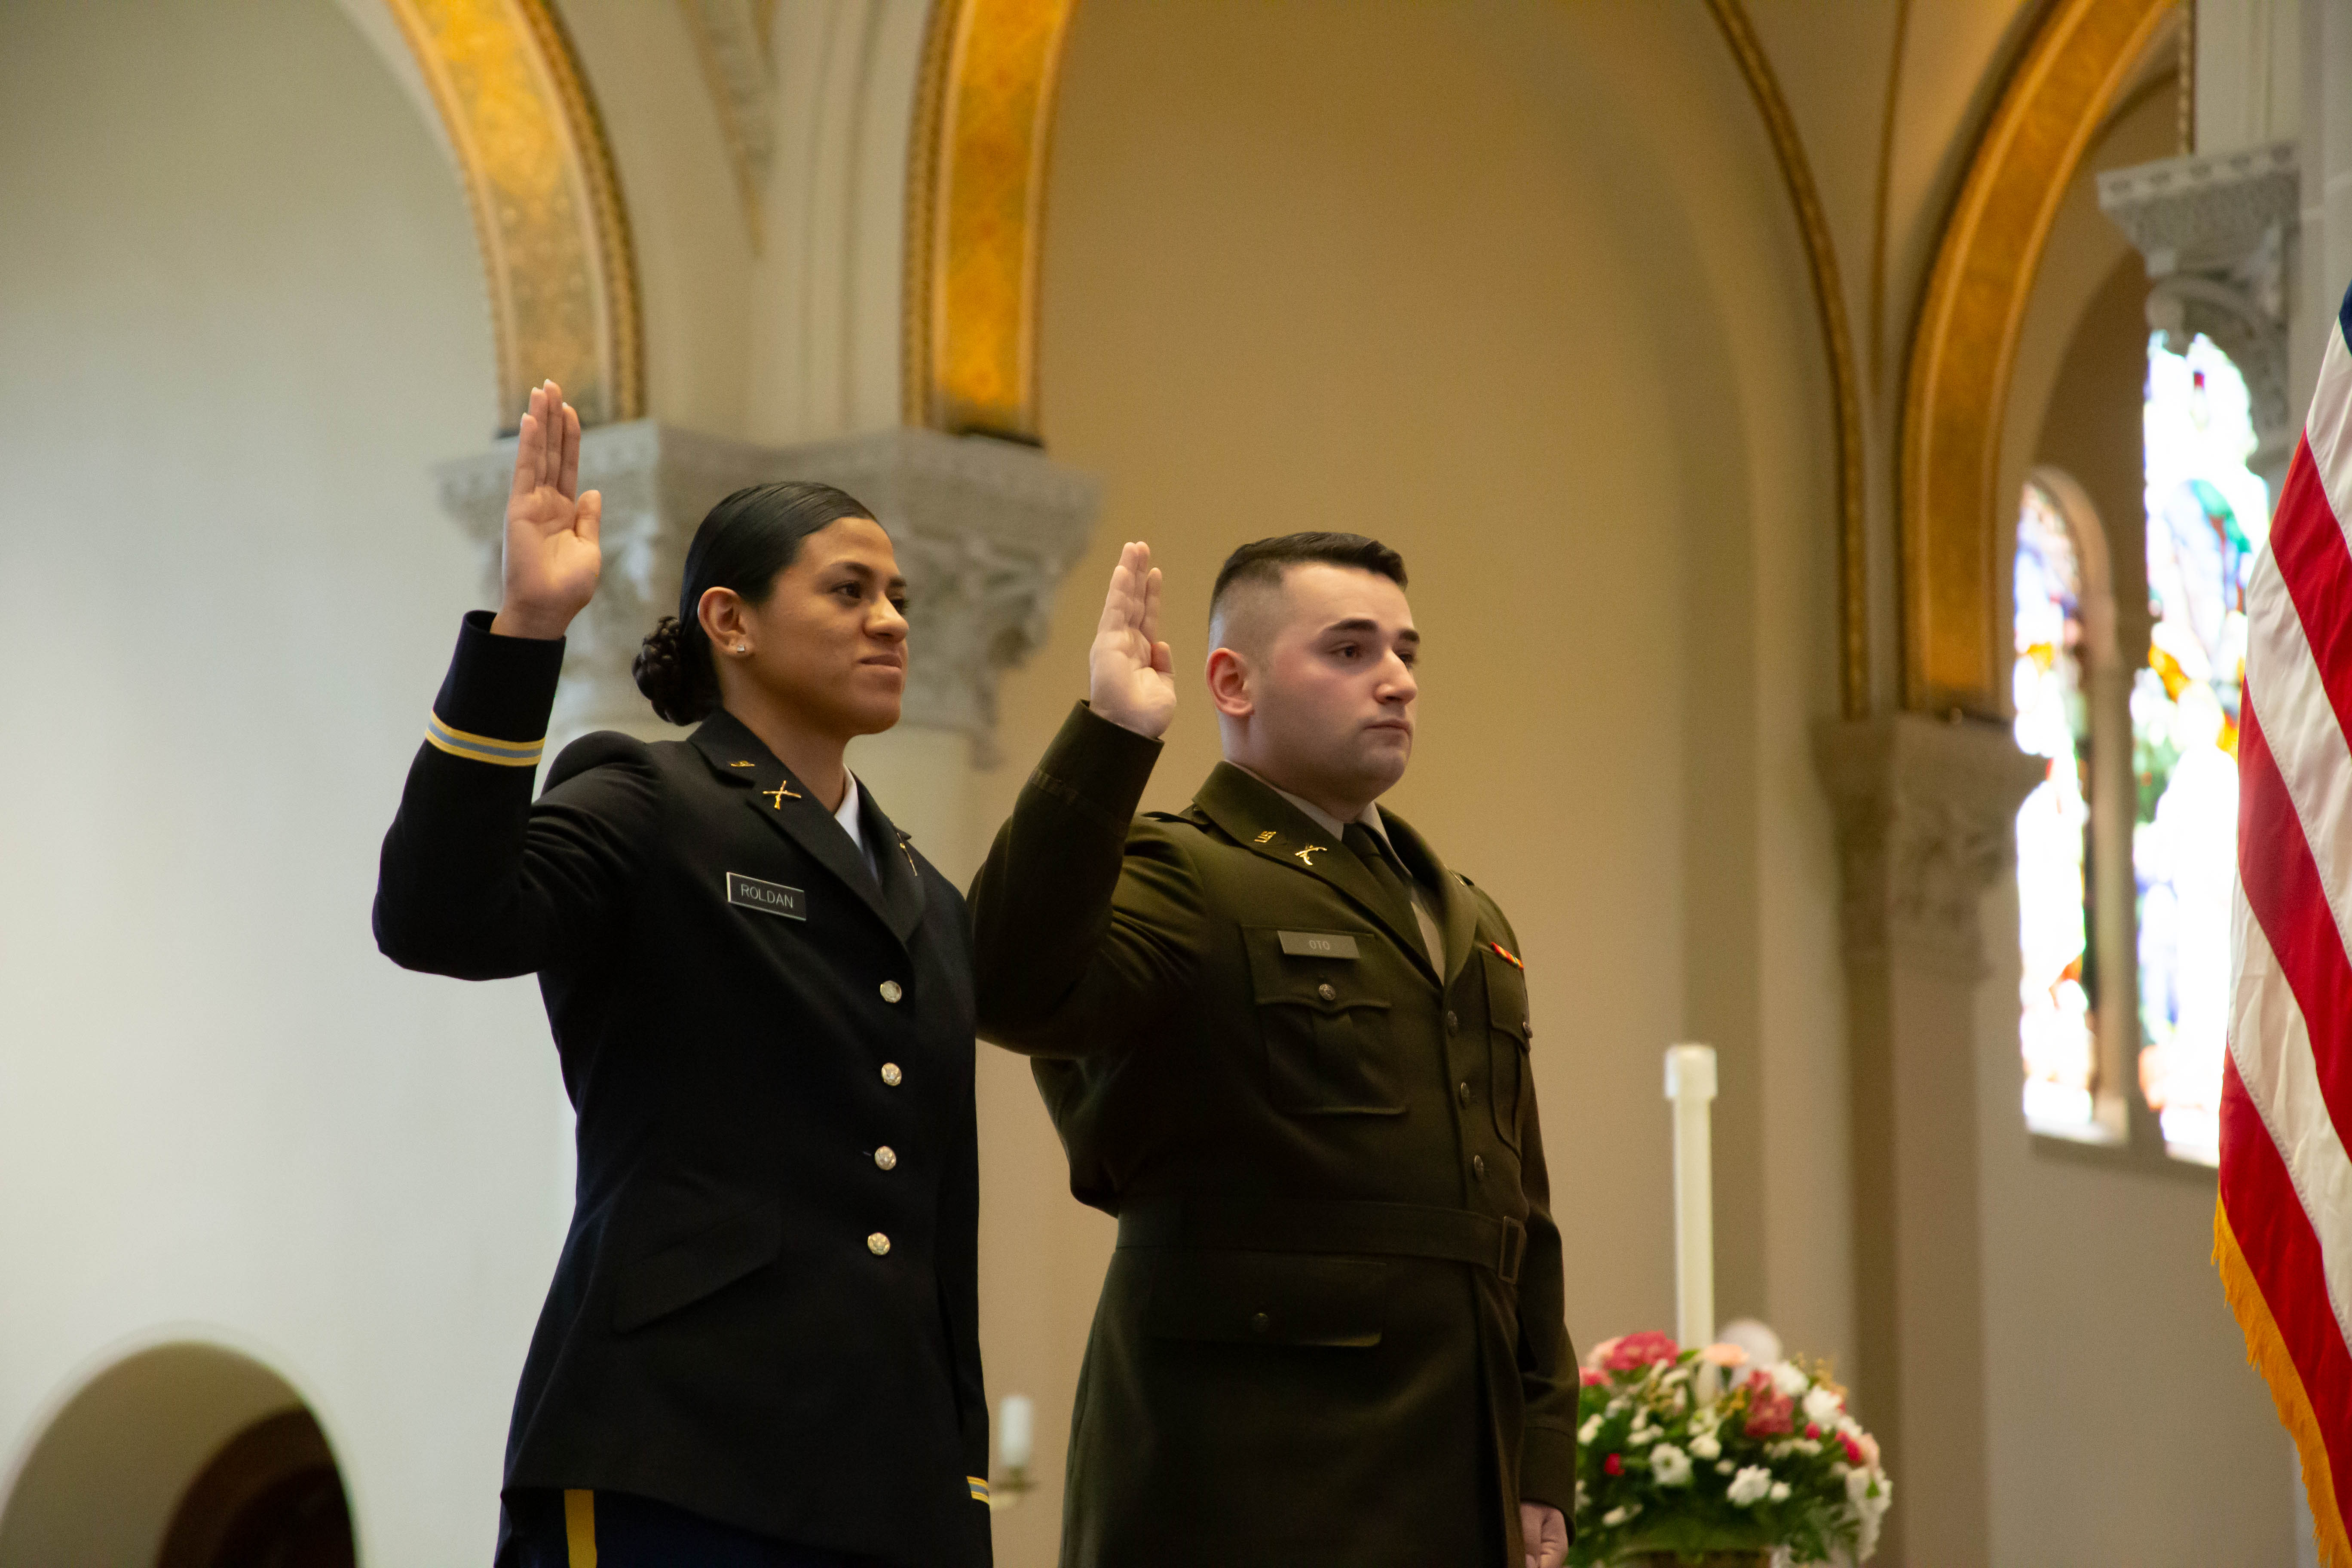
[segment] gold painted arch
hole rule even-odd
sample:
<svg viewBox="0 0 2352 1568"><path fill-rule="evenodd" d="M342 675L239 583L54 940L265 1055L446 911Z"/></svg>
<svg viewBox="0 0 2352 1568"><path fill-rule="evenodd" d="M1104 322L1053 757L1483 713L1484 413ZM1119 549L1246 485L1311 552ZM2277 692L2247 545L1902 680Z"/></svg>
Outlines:
<svg viewBox="0 0 2352 1568"><path fill-rule="evenodd" d="M1046 174L1062 53L1076 0L932 0L909 159L902 392L904 422L956 433L980 433L1034 443L1038 433L1035 345Z"/></svg>
<svg viewBox="0 0 2352 1568"><path fill-rule="evenodd" d="M533 386L551 376L589 425L635 419L644 413L641 327L634 249L609 144L571 42L547 0L385 0L420 66L444 123L467 190L486 269L495 342L500 430L511 434Z"/></svg>
<svg viewBox="0 0 2352 1568"><path fill-rule="evenodd" d="M2047 238L2066 189L2125 82L2176 9L2173 0L2057 0L2034 30L1979 139L1940 241L1911 342L1900 452L1902 704L1910 710L2005 719L2008 648L2001 574L2008 559L1997 484L2001 426L2021 325Z"/></svg>

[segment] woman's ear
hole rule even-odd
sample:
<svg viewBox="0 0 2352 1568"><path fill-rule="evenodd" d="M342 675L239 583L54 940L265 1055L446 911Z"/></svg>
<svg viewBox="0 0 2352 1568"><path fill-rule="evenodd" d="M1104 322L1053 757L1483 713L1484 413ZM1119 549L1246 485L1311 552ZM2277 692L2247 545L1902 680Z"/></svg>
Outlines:
<svg viewBox="0 0 2352 1568"><path fill-rule="evenodd" d="M1211 652L1206 665L1205 677L1213 700L1220 712L1229 717L1246 718L1254 712L1255 705L1248 688L1249 667L1244 656L1229 647L1219 647Z"/></svg>
<svg viewBox="0 0 2352 1568"><path fill-rule="evenodd" d="M749 609L738 593L727 587L713 587L705 591L698 605L698 618L713 648L722 657L748 651Z"/></svg>

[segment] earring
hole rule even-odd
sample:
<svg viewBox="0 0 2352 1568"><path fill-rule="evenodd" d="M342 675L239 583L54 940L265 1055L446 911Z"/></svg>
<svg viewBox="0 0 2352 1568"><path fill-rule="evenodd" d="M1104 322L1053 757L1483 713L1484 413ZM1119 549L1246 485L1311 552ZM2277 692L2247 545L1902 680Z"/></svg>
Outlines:
<svg viewBox="0 0 2352 1568"><path fill-rule="evenodd" d="M739 642L736 646L734 651L739 654L745 654L749 652L748 644Z"/></svg>

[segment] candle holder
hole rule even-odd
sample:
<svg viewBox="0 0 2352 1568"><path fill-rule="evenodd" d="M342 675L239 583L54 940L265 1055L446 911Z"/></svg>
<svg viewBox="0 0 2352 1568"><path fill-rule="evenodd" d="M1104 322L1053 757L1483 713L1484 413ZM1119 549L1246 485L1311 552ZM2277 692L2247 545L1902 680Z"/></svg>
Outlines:
<svg viewBox="0 0 2352 1568"><path fill-rule="evenodd" d="M1006 1510L1017 1507L1025 1495L1035 1489L1036 1483L1032 1478L1026 1465L1004 1467L1000 1473L1000 1478L991 1482L988 1506L992 1512Z"/></svg>

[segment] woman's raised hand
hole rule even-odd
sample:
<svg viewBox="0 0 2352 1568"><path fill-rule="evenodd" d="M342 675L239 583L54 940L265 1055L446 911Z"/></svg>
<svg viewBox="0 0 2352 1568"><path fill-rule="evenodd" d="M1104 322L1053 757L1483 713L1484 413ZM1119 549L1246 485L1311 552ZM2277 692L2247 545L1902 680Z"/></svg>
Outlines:
<svg viewBox="0 0 2352 1568"><path fill-rule="evenodd" d="M551 380L531 392L529 410L520 422L516 467L506 514L503 566L503 602L491 628L499 634L541 638L559 638L593 595L600 571L601 493L577 493L581 428L577 412L562 400L560 388Z"/></svg>
<svg viewBox="0 0 2352 1568"><path fill-rule="evenodd" d="M1126 544L1112 575L1097 632L1089 651L1090 705L1096 713L1136 732L1155 739L1163 734L1171 721L1177 699L1170 645L1159 639L1161 573L1151 565L1149 544L1134 541Z"/></svg>

